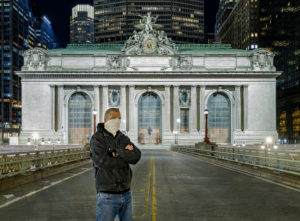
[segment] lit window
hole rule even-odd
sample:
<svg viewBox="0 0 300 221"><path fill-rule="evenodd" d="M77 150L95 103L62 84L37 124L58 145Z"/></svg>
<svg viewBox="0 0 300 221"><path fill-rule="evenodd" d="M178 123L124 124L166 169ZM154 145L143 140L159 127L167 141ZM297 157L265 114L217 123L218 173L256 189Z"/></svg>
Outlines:
<svg viewBox="0 0 300 221"><path fill-rule="evenodd" d="M299 138L300 132L300 110L298 108L292 113L292 117L293 137L294 139Z"/></svg>
<svg viewBox="0 0 300 221"><path fill-rule="evenodd" d="M180 109L180 132L189 132L189 109Z"/></svg>

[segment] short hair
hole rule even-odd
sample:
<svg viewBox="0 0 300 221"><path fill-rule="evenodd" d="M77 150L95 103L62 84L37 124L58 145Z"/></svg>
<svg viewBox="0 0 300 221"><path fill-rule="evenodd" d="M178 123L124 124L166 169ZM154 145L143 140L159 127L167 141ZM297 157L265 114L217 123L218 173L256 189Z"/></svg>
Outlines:
<svg viewBox="0 0 300 221"><path fill-rule="evenodd" d="M110 117L110 113L113 112L119 112L120 113L119 109L117 108L111 108L107 109L105 113L104 118L108 119Z"/></svg>

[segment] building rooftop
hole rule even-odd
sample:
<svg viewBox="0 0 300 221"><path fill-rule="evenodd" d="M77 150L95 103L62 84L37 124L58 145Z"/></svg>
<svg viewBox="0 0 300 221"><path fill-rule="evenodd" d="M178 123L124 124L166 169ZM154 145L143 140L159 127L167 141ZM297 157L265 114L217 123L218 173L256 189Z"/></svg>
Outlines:
<svg viewBox="0 0 300 221"><path fill-rule="evenodd" d="M96 53L94 52L106 54L109 53L121 53L121 51L124 45L122 44L70 44L65 48L61 48L49 50L50 53ZM240 49L233 49L230 44L177 44L176 46L178 49L179 54L192 54L205 53L209 52L214 53L214 52L218 53L222 52L223 53L243 53L248 52L248 51Z"/></svg>

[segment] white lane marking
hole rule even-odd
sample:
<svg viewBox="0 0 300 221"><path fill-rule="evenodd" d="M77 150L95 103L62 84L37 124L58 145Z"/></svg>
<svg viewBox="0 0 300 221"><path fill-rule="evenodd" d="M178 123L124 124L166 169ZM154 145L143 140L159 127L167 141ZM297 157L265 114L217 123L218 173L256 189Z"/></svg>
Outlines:
<svg viewBox="0 0 300 221"><path fill-rule="evenodd" d="M280 183L275 182L262 177L251 174L246 172L240 171L241 170L231 168L224 165L220 165L210 162L206 161L203 159L198 158L197 156L187 155L185 156L192 156L192 157L197 159L203 162L205 162L222 168L226 169L243 174L251 177L259 179L263 181L277 185L294 191L299 192L300 192L300 189L296 188ZM182 153L182 154L186 155L183 153Z"/></svg>
<svg viewBox="0 0 300 221"><path fill-rule="evenodd" d="M88 171L93 169L94 168L90 168L75 174L74 174L61 180L54 182L53 181L50 185L42 187L41 189L34 191L31 192L23 196L14 198L14 199L7 202L1 205L0 204L0 208L3 208L14 203L18 201L26 198L42 191L50 188L58 184L70 179L74 177L82 174Z"/></svg>

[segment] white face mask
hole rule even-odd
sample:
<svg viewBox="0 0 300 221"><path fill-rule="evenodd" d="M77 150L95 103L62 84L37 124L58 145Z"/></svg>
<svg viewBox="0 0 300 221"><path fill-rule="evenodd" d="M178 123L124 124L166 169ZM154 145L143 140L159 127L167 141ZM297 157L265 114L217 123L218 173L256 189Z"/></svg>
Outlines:
<svg viewBox="0 0 300 221"><path fill-rule="evenodd" d="M118 118L114 118L116 119L108 120L104 125L105 129L111 133L114 135L112 136L115 136L117 132L120 128L121 120Z"/></svg>

